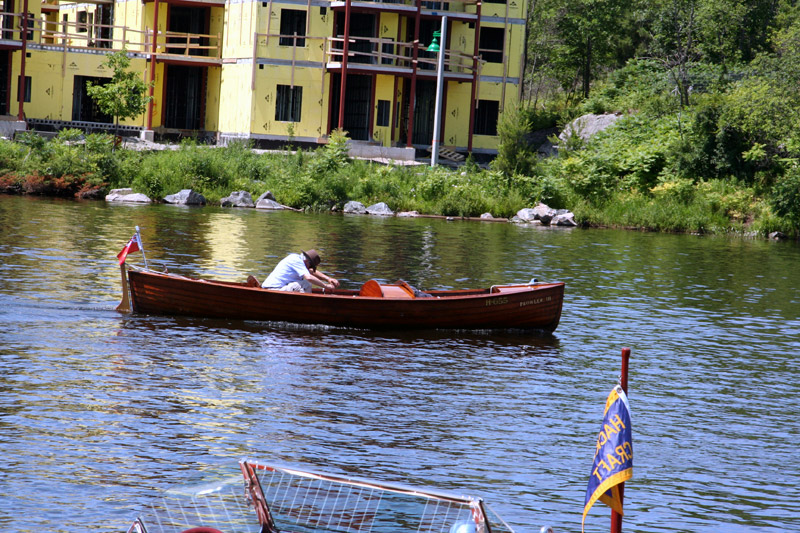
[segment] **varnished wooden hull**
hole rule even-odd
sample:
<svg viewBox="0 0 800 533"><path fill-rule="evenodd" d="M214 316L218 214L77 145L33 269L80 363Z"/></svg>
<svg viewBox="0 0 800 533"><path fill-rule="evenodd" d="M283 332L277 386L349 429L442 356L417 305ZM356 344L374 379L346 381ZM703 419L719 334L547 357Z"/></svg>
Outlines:
<svg viewBox="0 0 800 533"><path fill-rule="evenodd" d="M133 310L139 313L264 321L275 321L365 328L420 329L448 328L463 329L524 328L554 331L559 323L562 308L564 283L541 283L530 285L496 287L492 289L446 291L429 291L431 298L396 298L359 296L359 292L351 290L319 291L309 294L275 291L236 283L196 279L141 270L128 270L128 278Z"/></svg>

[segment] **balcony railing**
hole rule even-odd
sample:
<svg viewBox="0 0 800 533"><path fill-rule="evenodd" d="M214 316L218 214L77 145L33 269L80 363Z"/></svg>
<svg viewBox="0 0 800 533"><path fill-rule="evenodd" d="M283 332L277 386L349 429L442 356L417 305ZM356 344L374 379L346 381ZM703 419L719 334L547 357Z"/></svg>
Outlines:
<svg viewBox="0 0 800 533"><path fill-rule="evenodd" d="M0 12L0 39L10 41L22 41L22 24L23 20L22 13L18 13ZM33 39L37 20L29 12L28 17L28 40Z"/></svg>
<svg viewBox="0 0 800 533"><path fill-rule="evenodd" d="M423 11L432 11L454 13L474 12L474 8L479 2L479 0L425 0L421 2L421 7ZM398 5L407 8L416 9L416 0L351 0L352 3L357 4L361 7L372 4L376 9L396 10ZM345 5L345 0L328 0L332 8L340 8ZM472 6L472 11L468 8Z"/></svg>
<svg viewBox="0 0 800 533"><path fill-rule="evenodd" d="M36 29L39 33L40 37L39 43L45 45L59 45L66 48L85 49L120 50L124 48L130 51L144 51L147 46L146 33L142 31L123 26L108 25L96 23L89 24L80 22L62 21L57 22L47 21L37 21Z"/></svg>
<svg viewBox="0 0 800 533"><path fill-rule="evenodd" d="M348 63L388 66L411 69L412 64L413 42L404 42L381 38L351 37L349 41L348 52ZM462 74L471 73L473 69L473 56L454 50L445 50L445 71ZM338 63L342 62L344 36L327 38L326 55L327 62ZM437 55L427 56L418 55L417 66L419 70L436 70Z"/></svg>
<svg viewBox="0 0 800 533"><path fill-rule="evenodd" d="M167 58L207 58L221 60L221 55L222 49L220 45L222 41L220 33L210 34L190 33L167 31L166 32L160 31L158 37L164 37L157 42L156 56ZM151 41L153 32L148 30L148 36Z"/></svg>
<svg viewBox="0 0 800 533"><path fill-rule="evenodd" d="M153 37L153 30L148 28L143 31L124 26L68 21L53 21L29 19L28 37L31 43L75 49L103 50L114 51L125 49L131 52L152 53ZM222 60L221 34L208 34L165 31L159 31L154 55L161 59L191 59ZM0 29L4 40L20 40L21 29L17 23L8 28L1 26L8 20L21 21L21 14L0 13Z"/></svg>

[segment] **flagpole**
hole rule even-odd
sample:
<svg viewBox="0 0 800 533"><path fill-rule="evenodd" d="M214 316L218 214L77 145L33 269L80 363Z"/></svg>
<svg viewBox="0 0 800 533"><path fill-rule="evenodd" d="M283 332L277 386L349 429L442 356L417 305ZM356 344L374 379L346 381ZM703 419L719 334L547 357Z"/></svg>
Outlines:
<svg viewBox="0 0 800 533"><path fill-rule="evenodd" d="M136 234L139 247L142 254L143 260L145 265L145 269L147 269L147 263L146 259L142 240L140 234L140 230L139 225L135 226Z"/></svg>
<svg viewBox="0 0 800 533"><path fill-rule="evenodd" d="M630 352L630 348L626 347L622 348L621 357L622 362L621 363L620 386L627 396L628 392L628 375ZM611 512L611 525L610 529L611 533L621 533L622 529L622 515L613 510ZM622 505L624 500L624 482L619 484L619 493L620 505Z"/></svg>

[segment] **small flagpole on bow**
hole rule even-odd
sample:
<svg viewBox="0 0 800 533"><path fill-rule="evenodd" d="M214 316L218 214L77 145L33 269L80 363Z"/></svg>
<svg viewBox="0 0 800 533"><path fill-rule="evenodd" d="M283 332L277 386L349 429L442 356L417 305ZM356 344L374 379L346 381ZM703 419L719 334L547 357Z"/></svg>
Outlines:
<svg viewBox="0 0 800 533"><path fill-rule="evenodd" d="M136 227L135 225L136 235L137 239L140 250L142 254L143 260L145 265L145 269L148 269L143 244L140 233L140 229L138 225Z"/></svg>
<svg viewBox="0 0 800 533"><path fill-rule="evenodd" d="M621 357L621 372L619 381L619 385L627 396L628 390L628 375L630 352L631 352L630 348L626 347L622 348ZM611 514L611 525L610 529L611 533L621 533L622 529L622 515L612 509ZM619 493L620 505L622 505L624 500L624 482L619 484Z"/></svg>

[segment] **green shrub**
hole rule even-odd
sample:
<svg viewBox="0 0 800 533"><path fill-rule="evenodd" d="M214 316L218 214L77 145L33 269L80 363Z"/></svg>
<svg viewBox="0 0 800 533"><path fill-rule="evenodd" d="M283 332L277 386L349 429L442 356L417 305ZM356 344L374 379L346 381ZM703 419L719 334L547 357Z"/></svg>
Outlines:
<svg viewBox="0 0 800 533"><path fill-rule="evenodd" d="M482 191L466 186L455 185L438 201L438 214L449 216L462 216L467 217L474 216L478 216L483 213L490 210L489 203L486 196Z"/></svg>
<svg viewBox="0 0 800 533"><path fill-rule="evenodd" d="M795 163L774 186L770 199L770 203L776 215L784 218L789 221L792 226L795 230L800 228L800 168Z"/></svg>
<svg viewBox="0 0 800 533"><path fill-rule="evenodd" d="M519 108L509 106L503 112L497 124L498 135L500 139L497 156L492 163L492 167L507 175L511 175L519 173L529 175L533 173L537 160L537 155L534 147L530 146L527 139L527 134L531 132L531 124L526 113L522 112Z"/></svg>
<svg viewBox="0 0 800 533"><path fill-rule="evenodd" d="M0 140L0 175L19 170L23 159L25 158L29 151L23 144L5 140Z"/></svg>

